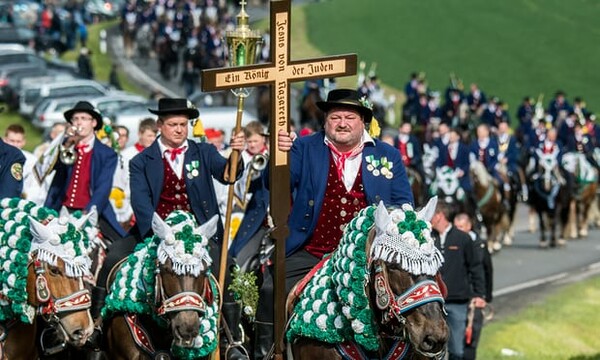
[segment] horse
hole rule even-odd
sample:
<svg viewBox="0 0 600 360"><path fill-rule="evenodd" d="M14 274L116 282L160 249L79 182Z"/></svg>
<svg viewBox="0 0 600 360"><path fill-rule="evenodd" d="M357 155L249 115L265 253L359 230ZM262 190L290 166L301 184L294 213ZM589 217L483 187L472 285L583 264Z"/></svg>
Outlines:
<svg viewBox="0 0 600 360"><path fill-rule="evenodd" d="M529 203L535 210L538 216L540 232L540 241L539 246L542 248L552 247L565 245L566 226L568 219L570 196L566 181L560 171L558 160L558 150L547 154L538 149L536 152L538 158L537 165L537 170L533 175L529 184ZM559 221L561 226L561 231L558 241L556 237L556 228ZM546 239L547 226L550 231L550 245Z"/></svg>
<svg viewBox="0 0 600 360"><path fill-rule="evenodd" d="M574 187L570 207L569 225L570 229L570 237L574 239L579 236L587 238L590 210L592 203L596 201L596 192L598 185L598 172L585 157L583 154L573 152L564 154L561 162L564 169L570 173L574 178Z"/></svg>
<svg viewBox="0 0 600 360"><path fill-rule="evenodd" d="M473 180L473 193L477 202L477 206L481 214L487 233L487 237L488 251L492 252L500 250L502 246L500 242L500 238L505 238L510 236L510 228L509 209L505 209L502 203L502 196L500 192L499 186L480 161L476 160L472 160L470 166L471 179Z"/></svg>
<svg viewBox="0 0 600 360"><path fill-rule="evenodd" d="M454 169L448 166L443 166L435 169L435 173L436 175L429 189L431 195L437 196L439 197L448 203L453 205L456 211L472 213L474 211L468 205L467 196L464 190L460 185L459 177L460 169Z"/></svg>
<svg viewBox="0 0 600 360"><path fill-rule="evenodd" d="M138 244L133 254L113 270L109 278L110 288L102 313L106 326L107 357L111 359L128 359L207 358L217 346L218 319L220 296L217 282L209 270L212 261L208 252L208 239L216 233L218 217L214 217L199 228L192 213L176 210L163 221L156 212L153 217L152 228L155 235Z"/></svg>
<svg viewBox="0 0 600 360"><path fill-rule="evenodd" d="M425 185L430 186L434 179L436 174L435 172L436 162L439 156L439 148L434 145L430 145L427 143L423 143L423 154L422 158L425 175Z"/></svg>
<svg viewBox="0 0 600 360"><path fill-rule="evenodd" d="M504 231L504 235L501 236L503 245L511 246L513 242L515 230L515 218L517 206L519 199L518 191L517 188L520 183L509 175L507 164L499 164L497 171L504 182L510 184L510 191L504 193L507 198L505 203L509 208L503 207L506 213L506 221L508 221L508 229ZM517 168L518 173L514 176L518 176L521 184L526 184L525 177L521 168Z"/></svg>
<svg viewBox="0 0 600 360"><path fill-rule="evenodd" d="M299 290L302 286L296 285L288 298L288 308L292 310L286 337L290 344L294 359L328 359L367 358L364 353L381 358L443 358L449 335L443 309L444 299L439 284L435 277L442 263L442 255L434 245L428 221L433 215L437 198L431 200L424 209L417 213L407 204L389 213L382 203L365 208L345 227L344 234L339 246L330 256L322 261L320 268L303 280L306 285L303 291Z"/></svg>
<svg viewBox="0 0 600 360"><path fill-rule="evenodd" d="M89 273L90 262L81 229L89 217L95 216L94 210L76 221L69 221L66 213L61 212L60 216L54 211L37 205L27 200L6 198L0 201L0 260L4 270L0 275L0 319L3 335L0 341L0 358L21 359L35 359L42 355L49 355L63 350L69 345L75 348L82 348L93 331L93 321L90 314L91 298L89 291L84 287L83 277Z"/></svg>

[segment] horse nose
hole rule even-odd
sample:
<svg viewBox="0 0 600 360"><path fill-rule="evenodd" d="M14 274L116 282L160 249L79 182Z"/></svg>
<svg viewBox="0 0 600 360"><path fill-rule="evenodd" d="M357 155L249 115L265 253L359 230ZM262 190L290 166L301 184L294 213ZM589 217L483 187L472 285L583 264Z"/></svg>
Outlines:
<svg viewBox="0 0 600 360"><path fill-rule="evenodd" d="M442 350L446 344L448 337L441 334L438 335L434 334L427 334L423 339L420 346L421 350L425 352L434 353L438 352Z"/></svg>
<svg viewBox="0 0 600 360"><path fill-rule="evenodd" d="M89 337L91 335L91 331L87 331L89 330L82 328L81 328L74 330L71 334L71 338L74 342L78 343L82 343L86 341Z"/></svg>
<svg viewBox="0 0 600 360"><path fill-rule="evenodd" d="M176 329L177 334L184 342L188 342L192 341L196 338L199 333L199 326L195 324L181 324L177 326L176 327L175 331Z"/></svg>

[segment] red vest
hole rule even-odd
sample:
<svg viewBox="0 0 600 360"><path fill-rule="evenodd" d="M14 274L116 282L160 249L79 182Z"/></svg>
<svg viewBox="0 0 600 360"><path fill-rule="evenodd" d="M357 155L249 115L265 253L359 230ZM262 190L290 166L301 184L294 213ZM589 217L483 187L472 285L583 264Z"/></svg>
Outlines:
<svg viewBox="0 0 600 360"><path fill-rule="evenodd" d="M450 148L451 144L449 143L446 148L447 150L447 158L448 158L447 162L447 166L454 168L454 160L452 157ZM456 143L454 144L451 145L458 147L459 146L458 143ZM457 157L458 155L458 148L457 150Z"/></svg>
<svg viewBox="0 0 600 360"><path fill-rule="evenodd" d="M410 157L408 155L407 146L408 142L406 143L401 142L403 141L399 141L399 145L398 145L401 156L403 163L405 166L409 166L411 161Z"/></svg>
<svg viewBox="0 0 600 360"><path fill-rule="evenodd" d="M360 168L352 189L348 193L343 182L338 176L335 163L331 157L326 191L321 210L315 229L308 243L305 247L306 251L321 259L325 254L330 253L336 249L342 236L343 230L347 223L357 215L358 211L367 205L362 182L362 167Z"/></svg>
<svg viewBox="0 0 600 360"><path fill-rule="evenodd" d="M86 208L91 199L90 191L91 173L91 162L93 149L87 153L83 152L78 152L76 161L73 166L72 171L64 200L62 205L69 208L81 210Z"/></svg>
<svg viewBox="0 0 600 360"><path fill-rule="evenodd" d="M182 177L181 179L177 177L166 158L163 157L164 177L163 185L156 211L161 218L165 219L169 214L175 210L180 210L191 211L186 188L185 179Z"/></svg>

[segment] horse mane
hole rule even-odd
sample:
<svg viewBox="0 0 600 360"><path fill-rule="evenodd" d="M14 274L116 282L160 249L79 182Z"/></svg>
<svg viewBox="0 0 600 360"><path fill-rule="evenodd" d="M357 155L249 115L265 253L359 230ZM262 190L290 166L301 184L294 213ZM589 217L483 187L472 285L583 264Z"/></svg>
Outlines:
<svg viewBox="0 0 600 360"><path fill-rule="evenodd" d="M479 181L482 187L488 187L491 180L491 176L487 171L483 163L477 160L475 160L471 162L471 167L473 174Z"/></svg>

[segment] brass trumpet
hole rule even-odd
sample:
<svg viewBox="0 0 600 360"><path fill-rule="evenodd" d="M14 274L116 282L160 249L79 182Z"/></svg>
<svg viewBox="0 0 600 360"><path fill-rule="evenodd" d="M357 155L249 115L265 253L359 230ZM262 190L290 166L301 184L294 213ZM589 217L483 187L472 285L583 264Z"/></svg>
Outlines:
<svg viewBox="0 0 600 360"><path fill-rule="evenodd" d="M268 154L259 154L261 153L254 155L251 162L251 169L255 172L260 172L264 170L268 164L268 158L269 160Z"/></svg>
<svg viewBox="0 0 600 360"><path fill-rule="evenodd" d="M75 126L71 126L65 130L65 141L60 145L59 152L59 157L60 161L66 165L73 165L75 162L77 157L77 153L74 146L78 143L81 138L80 133L82 129Z"/></svg>

